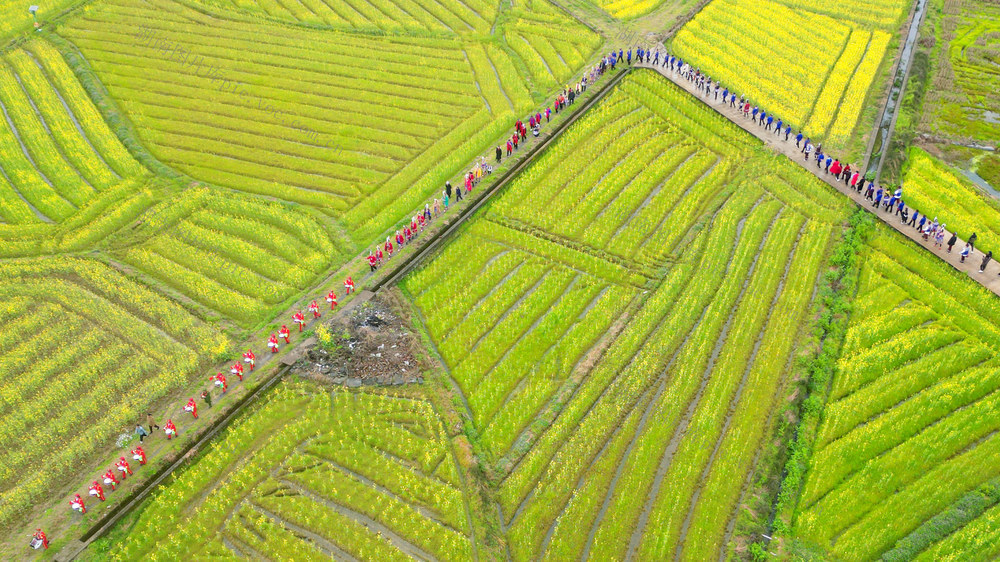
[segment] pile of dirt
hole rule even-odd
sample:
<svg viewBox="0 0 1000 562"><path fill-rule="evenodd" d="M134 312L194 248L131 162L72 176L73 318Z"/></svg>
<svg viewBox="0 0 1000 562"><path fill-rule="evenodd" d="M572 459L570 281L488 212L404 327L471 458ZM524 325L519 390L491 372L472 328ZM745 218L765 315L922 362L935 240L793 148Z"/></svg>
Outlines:
<svg viewBox="0 0 1000 562"><path fill-rule="evenodd" d="M352 387L364 385L396 385L422 383L423 379L415 353L418 342L401 317L387 303L376 297L324 324L328 337L325 344L318 328L316 336L319 341L294 367L294 372L302 375Z"/></svg>

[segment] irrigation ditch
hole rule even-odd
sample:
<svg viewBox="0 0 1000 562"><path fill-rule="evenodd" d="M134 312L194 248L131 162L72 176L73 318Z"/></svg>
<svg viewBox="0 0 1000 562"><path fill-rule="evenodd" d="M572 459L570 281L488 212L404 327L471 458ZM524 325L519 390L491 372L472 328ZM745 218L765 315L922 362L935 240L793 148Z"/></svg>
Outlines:
<svg viewBox="0 0 1000 562"><path fill-rule="evenodd" d="M362 291L339 311L338 315L347 314L355 307L369 300L381 291L389 289L447 243L474 214L500 192L522 171L527 167L568 128L597 104L634 68L625 67L610 79L566 120L556 126L548 136L531 148L527 155L501 174L500 178L485 190L474 203L463 208L453 220L426 240L415 253L400 261L390 273L379 279L371 289ZM169 476L196 456L190 453L201 449L279 382L292 370L294 352L280 359L282 366L273 371L265 380L231 406L217 421L205 427L197 437L178 451L176 460L160 468L152 477L130 493L124 501L106 513L77 540L64 546L53 558L58 561L75 560L94 542L109 532L116 524L133 511Z"/></svg>
<svg viewBox="0 0 1000 562"><path fill-rule="evenodd" d="M876 126L875 132L866 156L865 175L875 174L874 181L878 182L880 177L900 109L908 80L914 55L914 47L919 37L919 29L926 13L927 5L927 0L916 0L914 10L907 35L893 79L891 88L884 105Z"/></svg>

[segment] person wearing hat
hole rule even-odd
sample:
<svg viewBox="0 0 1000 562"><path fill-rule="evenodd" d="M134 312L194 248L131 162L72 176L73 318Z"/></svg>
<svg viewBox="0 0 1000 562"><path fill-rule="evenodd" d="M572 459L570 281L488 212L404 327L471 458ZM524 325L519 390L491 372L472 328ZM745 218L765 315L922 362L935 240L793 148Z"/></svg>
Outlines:
<svg viewBox="0 0 1000 562"><path fill-rule="evenodd" d="M40 548L34 544L40 544L46 550L49 546L49 542L47 537L45 533L39 528L37 528L35 533L32 535L33 541L32 548Z"/></svg>
<svg viewBox="0 0 1000 562"><path fill-rule="evenodd" d="M133 459L139 461L140 466L145 465L147 462L146 454L141 446L137 446L137 447L131 450L131 452Z"/></svg>
<svg viewBox="0 0 1000 562"><path fill-rule="evenodd" d="M86 508L84 502L79 493L70 499L70 506L72 510L78 511L82 514L86 514Z"/></svg>
<svg viewBox="0 0 1000 562"><path fill-rule="evenodd" d="M89 488L89 495L97 497L101 502L105 501L105 497L103 489L99 482L95 480Z"/></svg>

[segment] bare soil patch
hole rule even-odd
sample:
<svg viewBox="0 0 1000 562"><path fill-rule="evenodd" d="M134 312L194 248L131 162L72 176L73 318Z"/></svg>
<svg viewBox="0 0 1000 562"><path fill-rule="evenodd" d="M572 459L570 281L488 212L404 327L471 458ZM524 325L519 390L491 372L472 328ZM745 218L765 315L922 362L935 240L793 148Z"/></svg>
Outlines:
<svg viewBox="0 0 1000 562"><path fill-rule="evenodd" d="M353 387L365 385L398 385L423 383L422 369L417 358L418 340L397 308L386 296L380 295L354 308L348 315L341 315L316 327L316 342L293 367L294 373L326 382Z"/></svg>

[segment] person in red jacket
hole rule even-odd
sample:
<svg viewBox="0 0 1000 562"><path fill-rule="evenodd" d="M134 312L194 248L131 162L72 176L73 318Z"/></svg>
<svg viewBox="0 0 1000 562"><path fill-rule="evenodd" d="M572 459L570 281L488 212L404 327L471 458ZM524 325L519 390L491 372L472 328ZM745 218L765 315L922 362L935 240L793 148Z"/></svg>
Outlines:
<svg viewBox="0 0 1000 562"><path fill-rule="evenodd" d="M293 316L293 322L298 324L299 331L300 333L303 331L305 320L303 313L301 311L297 311Z"/></svg>
<svg viewBox="0 0 1000 562"><path fill-rule="evenodd" d="M131 476L133 473L128 462L124 456L121 456L119 460L115 465L117 469L118 469L122 476L122 480L126 480L127 476Z"/></svg>
<svg viewBox="0 0 1000 562"><path fill-rule="evenodd" d="M386 241L383 248L387 257L391 257L393 253L394 249L391 239L391 237L387 236Z"/></svg>
<svg viewBox="0 0 1000 562"><path fill-rule="evenodd" d="M279 338L283 338L288 345L290 342L290 332L286 325L281 325L283 326L279 329L278 336ZM294 315L293 318L294 321Z"/></svg>
<svg viewBox="0 0 1000 562"><path fill-rule="evenodd" d="M47 537L45 533L39 528L38 528L32 538L40 544L46 550L49 546L49 542ZM33 548L37 549L37 546L33 546Z"/></svg>
<svg viewBox="0 0 1000 562"><path fill-rule="evenodd" d="M315 319L321 317L321 314L319 310L319 306L316 300L313 300L308 307L308 311L312 313Z"/></svg>
<svg viewBox="0 0 1000 562"><path fill-rule="evenodd" d="M168 420L164 427L164 430L168 440L172 439L177 433L176 427L172 421L172 420L168 419Z"/></svg>
<svg viewBox="0 0 1000 562"><path fill-rule="evenodd" d="M404 245L405 239L402 233L398 230L396 232L395 238L396 242L396 246L400 248Z"/></svg>
<svg viewBox="0 0 1000 562"><path fill-rule="evenodd" d="M78 511L82 514L86 514L86 508L84 502L79 493L77 493L71 499L69 503L72 510Z"/></svg>
<svg viewBox="0 0 1000 562"><path fill-rule="evenodd" d="M101 502L104 502L106 498L105 497L103 488L98 481L95 480L89 488L89 495L92 496L98 497Z"/></svg>
<svg viewBox="0 0 1000 562"><path fill-rule="evenodd" d="M230 369L231 374L236 375L238 379L241 383L243 381L243 377L244 369L241 363L235 362Z"/></svg>
<svg viewBox="0 0 1000 562"><path fill-rule="evenodd" d="M250 364L250 371L252 372L255 367L255 361L256 357L252 350L248 349L243 355L243 359L244 363Z"/></svg>
<svg viewBox="0 0 1000 562"><path fill-rule="evenodd" d="M381 265L383 261L384 257L384 255L381 246L376 246L375 251L376 260L379 265Z"/></svg>
<svg viewBox="0 0 1000 562"><path fill-rule="evenodd" d="M131 452L133 459L139 461L140 466L147 464L147 458L142 446L138 446L130 451Z"/></svg>
<svg viewBox="0 0 1000 562"><path fill-rule="evenodd" d="M842 166L838 158L830 165L829 172L833 174L835 177L839 177L842 170Z"/></svg>
<svg viewBox="0 0 1000 562"><path fill-rule="evenodd" d="M112 469L108 469L103 476L103 481L105 485L111 485L112 491L116 491L116 487L119 482Z"/></svg>
<svg viewBox="0 0 1000 562"><path fill-rule="evenodd" d="M326 297L326 302L330 303L330 310L332 311L336 309L337 303L337 296L335 292L331 290Z"/></svg>
<svg viewBox="0 0 1000 562"><path fill-rule="evenodd" d="M210 377L210 381L214 379L214 384L221 388L222 394L226 393L228 389L227 378L222 372L218 372L215 377Z"/></svg>
<svg viewBox="0 0 1000 562"><path fill-rule="evenodd" d="M344 282L345 290L345 294L348 295L355 291L355 285L352 279L349 275Z"/></svg>
<svg viewBox="0 0 1000 562"><path fill-rule="evenodd" d="M197 410L197 406L194 398L189 398L188 403L184 406L183 410L191 413L194 419L198 418ZM213 380L213 377L210 377L210 381Z"/></svg>
<svg viewBox="0 0 1000 562"><path fill-rule="evenodd" d="M270 349L272 353L277 353L279 345L277 337L273 332L269 337L267 345L269 349Z"/></svg>
<svg viewBox="0 0 1000 562"><path fill-rule="evenodd" d="M368 263L372 272L377 271L377 259L375 255L371 251L367 257Z"/></svg>

